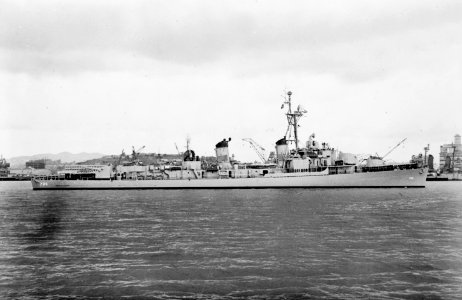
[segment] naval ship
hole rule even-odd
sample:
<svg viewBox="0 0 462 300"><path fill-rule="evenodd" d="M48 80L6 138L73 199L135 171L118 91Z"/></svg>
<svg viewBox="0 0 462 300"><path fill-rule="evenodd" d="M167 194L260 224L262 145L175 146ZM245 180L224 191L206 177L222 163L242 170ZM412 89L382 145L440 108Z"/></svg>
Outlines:
<svg viewBox="0 0 462 300"><path fill-rule="evenodd" d="M296 109L292 108L291 92L287 92L281 108L287 107L286 117L288 125L284 136L275 142L275 156L264 164L242 164L232 159L229 154L230 138L219 141L215 147L216 163L211 165L200 159L188 145L180 166L155 168L134 163L110 166L110 169L101 167L99 171L95 169L89 176L74 176L77 174L60 174L53 176L32 178L32 186L34 190L100 189L209 189L282 188L398 188L425 187L428 168L416 163L386 164L382 156L371 156L360 161L354 154L342 152L326 143L317 142L313 133L304 144L299 142L298 131L300 118L308 112L299 105Z"/></svg>

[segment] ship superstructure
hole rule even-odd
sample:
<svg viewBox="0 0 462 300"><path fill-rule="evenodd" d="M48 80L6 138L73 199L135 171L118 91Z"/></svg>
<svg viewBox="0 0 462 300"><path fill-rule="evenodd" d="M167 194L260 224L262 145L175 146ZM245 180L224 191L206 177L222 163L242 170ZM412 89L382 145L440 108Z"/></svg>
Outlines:
<svg viewBox="0 0 462 300"><path fill-rule="evenodd" d="M222 139L215 145L216 163L212 164L202 161L190 147L188 138L187 150L183 154L181 165L175 166L163 166L157 167L138 164L121 164L108 169L106 180L70 180L62 176L56 176L52 178L33 178L32 183L33 189L171 189L194 188L283 188L342 187L424 187L427 173L427 169L416 164L401 164L387 165L380 156L371 156L361 162L354 154L340 151L331 147L327 142L320 143L315 138L315 134L311 134L304 144L299 141L298 132L300 118L307 112L299 105L295 111L292 107L292 93L288 92L282 107L287 106L286 116L288 125L284 136L275 142L275 152L271 159L262 164L244 164L236 162L229 154L231 138Z"/></svg>

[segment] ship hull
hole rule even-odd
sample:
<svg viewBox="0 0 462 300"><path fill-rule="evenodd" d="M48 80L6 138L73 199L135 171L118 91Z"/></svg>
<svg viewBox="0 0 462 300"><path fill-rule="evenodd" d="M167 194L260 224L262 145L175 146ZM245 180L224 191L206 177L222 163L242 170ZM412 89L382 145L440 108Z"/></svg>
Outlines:
<svg viewBox="0 0 462 300"><path fill-rule="evenodd" d="M113 189L240 189L285 188L407 188L416 187L421 188L425 187L427 173L427 169L409 169L389 171L317 176L304 175L293 177L285 177L282 173L280 177L235 178L211 179L194 179L156 180L51 180L32 179L32 186L34 190L76 190L80 189L84 190Z"/></svg>

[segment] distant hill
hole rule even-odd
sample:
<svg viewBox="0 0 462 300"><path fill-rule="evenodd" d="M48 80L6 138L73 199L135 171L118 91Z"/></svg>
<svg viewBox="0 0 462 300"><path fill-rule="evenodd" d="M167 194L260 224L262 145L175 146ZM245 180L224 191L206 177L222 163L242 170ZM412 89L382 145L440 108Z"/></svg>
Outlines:
<svg viewBox="0 0 462 300"><path fill-rule="evenodd" d="M75 154L68 152L60 152L62 153L54 154L49 153L43 154L39 154L28 156L23 156L15 157L7 159L11 166L12 167L24 167L26 162L30 160L44 159L59 160L64 163L77 162L75 163L103 157L106 154L96 153L86 153L84 152Z"/></svg>

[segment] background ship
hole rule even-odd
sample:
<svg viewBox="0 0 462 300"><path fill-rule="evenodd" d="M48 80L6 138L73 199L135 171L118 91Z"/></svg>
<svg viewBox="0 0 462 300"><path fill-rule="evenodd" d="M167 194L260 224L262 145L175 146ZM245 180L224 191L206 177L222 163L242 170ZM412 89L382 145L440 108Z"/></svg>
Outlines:
<svg viewBox="0 0 462 300"><path fill-rule="evenodd" d="M372 156L359 161L354 154L342 152L316 140L313 133L305 144L301 146L298 136L299 119L307 112L300 106L292 110L291 92L288 92L282 107L287 106L286 114L288 125L284 136L275 143L275 154L272 160L262 164L241 164L233 160L229 154L229 145L231 138L221 140L215 145L216 163L212 164L202 161L189 146L189 140L180 166L155 168L143 165L136 159L136 151L133 152L131 161L117 164L113 166L88 166L77 172L80 176L65 173L46 177L37 177L32 180L32 186L34 190L45 189L160 189L223 188L306 188L389 187L425 187L427 168L416 163L386 165L382 157ZM294 146L291 150L290 145Z"/></svg>
<svg viewBox="0 0 462 300"><path fill-rule="evenodd" d="M8 180L9 176L9 173L10 163L7 162L6 159L1 156L0 157L0 181L4 180Z"/></svg>

